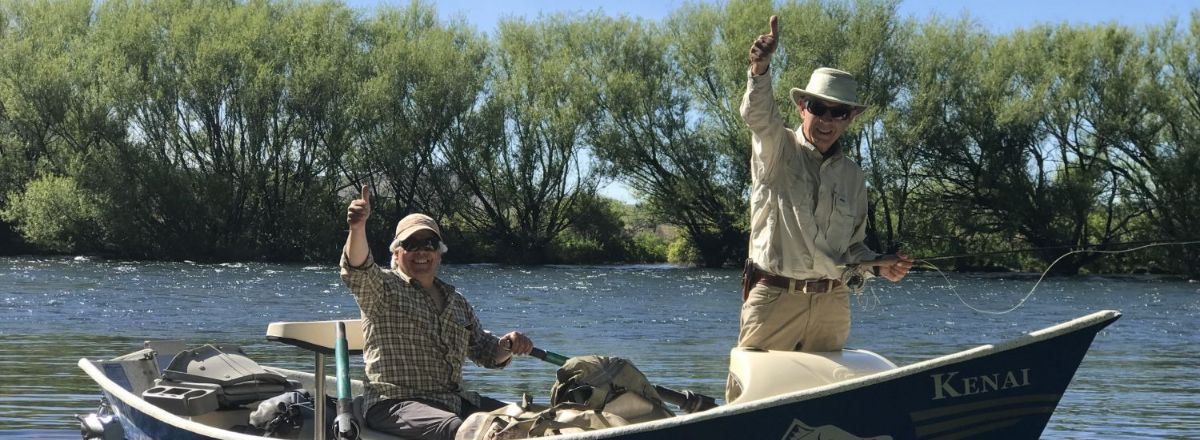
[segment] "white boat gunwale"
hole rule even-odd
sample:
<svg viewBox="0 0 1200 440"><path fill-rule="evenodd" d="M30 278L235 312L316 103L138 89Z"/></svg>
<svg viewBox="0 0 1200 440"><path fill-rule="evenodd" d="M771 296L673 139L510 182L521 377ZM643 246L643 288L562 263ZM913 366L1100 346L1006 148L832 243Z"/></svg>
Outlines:
<svg viewBox="0 0 1200 440"><path fill-rule="evenodd" d="M991 354L1037 343L1120 317L1121 313L1114 310L1102 310L1079 318L1025 334L998 344L986 344L893 369L832 384L784 394L772 398L721 406L707 411L619 427L555 437L564 440L600 439L658 430L719 418L749 413L768 408L825 397L833 394L857 389L919 372L986 356Z"/></svg>
<svg viewBox="0 0 1200 440"><path fill-rule="evenodd" d="M180 429L215 438L230 440L260 440L264 437L238 433L194 421L187 417L174 414L147 401L108 378L96 365L94 361L82 357L77 364L83 371L99 385L104 392L112 395L123 403L142 413Z"/></svg>
<svg viewBox="0 0 1200 440"><path fill-rule="evenodd" d="M1099 325L1106 325L1121 316L1120 311L1104 310L1035 331L995 344L986 344L893 369L828 385L786 393L775 397L742 403L730 404L702 412L630 425L555 437L563 439L602 439L658 431L715 419L753 413L762 410L825 397L862 388L945 366L969 361L1045 341ZM146 401L110 379L97 367L97 362L82 358L78 364L106 393L148 416L180 429L223 440L237 440L258 439L262 437L238 433L197 422L186 417L173 414ZM285 336L296 341L309 341L321 360L321 347L333 347L331 334L328 345L320 337L310 338L284 331L275 336ZM335 321L319 321L317 325L329 325ZM276 371L292 371L283 369L263 366ZM348 333L361 337L361 330ZM348 323L359 320L341 320Z"/></svg>

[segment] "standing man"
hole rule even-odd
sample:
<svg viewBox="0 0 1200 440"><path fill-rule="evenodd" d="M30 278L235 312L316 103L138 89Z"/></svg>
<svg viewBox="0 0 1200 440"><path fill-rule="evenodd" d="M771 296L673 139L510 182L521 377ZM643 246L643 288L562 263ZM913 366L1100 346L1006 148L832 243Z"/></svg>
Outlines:
<svg viewBox="0 0 1200 440"><path fill-rule="evenodd" d="M779 39L777 16L769 18L770 33L757 38L750 48L749 79L740 114L752 132L751 239L738 346L764 349L815 352L841 350L848 337L850 325L849 289L844 281L853 277L881 276L895 282L905 277L913 262L904 253L881 258L863 243L865 237L868 196L862 171L857 164L845 157L838 139L865 106L857 102L855 79L848 72L824 67L814 70L805 89L792 88L790 95L804 123L795 131L786 127L775 100L768 68ZM870 267L858 267L858 263L878 260Z"/></svg>
<svg viewBox="0 0 1200 440"><path fill-rule="evenodd" d="M408 439L453 439L467 414L499 408L501 403L464 390L462 386L462 370L465 357L486 368L503 368L509 364L513 354L529 354L533 346L531 340L520 332L511 332L499 338L483 330L467 300L450 285L437 278L442 255L447 250L439 227L433 219L423 214L411 214L399 221L390 248L392 252L391 270L382 269L373 262L366 237L366 221L371 212L368 187L363 186L360 199L352 201L346 212L350 231L340 263L342 277L360 307L363 324L365 370L370 382L365 389L366 425L372 429Z"/></svg>

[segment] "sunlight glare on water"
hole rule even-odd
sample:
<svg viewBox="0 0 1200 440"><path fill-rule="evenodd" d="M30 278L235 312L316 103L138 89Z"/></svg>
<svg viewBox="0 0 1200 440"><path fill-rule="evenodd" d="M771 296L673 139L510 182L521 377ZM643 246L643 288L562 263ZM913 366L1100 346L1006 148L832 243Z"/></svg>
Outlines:
<svg viewBox="0 0 1200 440"><path fill-rule="evenodd" d="M309 353L263 339L268 322L357 318L359 310L332 266L247 263L214 264L141 262L62 258L0 258L0 437L39 438L79 438L74 415L95 410L99 391L74 364L80 357L106 358L132 351L148 339L180 339L191 343L236 342L261 363L306 370L312 367ZM936 273L915 273L901 283L873 282L865 293L852 299L854 326L848 346L868 349L904 365L987 343L993 343L1103 309L1119 309L1125 316L1098 336L1043 435L1048 438L1200 438L1199 368L1200 284L1166 278L1086 276L1046 280L1020 309L999 316L972 311L1009 309L1027 295L1038 276L1026 274L949 275L953 289ZM664 265L512 267L492 265L450 265L441 274L471 301L485 327L497 333L521 329L541 348L567 355L601 354L629 358L655 383L722 396L729 352L737 336L740 271L679 268ZM510 401L525 393L545 402L554 378L554 366L532 359L519 359L504 371L467 368L468 387Z"/></svg>

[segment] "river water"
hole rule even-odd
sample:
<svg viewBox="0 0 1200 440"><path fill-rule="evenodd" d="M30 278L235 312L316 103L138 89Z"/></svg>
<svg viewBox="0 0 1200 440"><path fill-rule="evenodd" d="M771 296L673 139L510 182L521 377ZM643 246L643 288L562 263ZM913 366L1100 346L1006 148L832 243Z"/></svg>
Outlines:
<svg viewBox="0 0 1200 440"><path fill-rule="evenodd" d="M261 363L311 371L311 355L296 348L264 340L268 322L357 318L358 308L338 277L336 267L254 263L210 264L110 261L81 258L0 258L0 438L79 438L74 415L95 410L99 389L75 366L79 358L108 358L134 350L146 339L180 339L190 343L235 342ZM1044 438L1200 438L1200 283L1171 278L1085 276L1044 280L1020 307L1007 314L987 314L974 309L998 311L1017 305L1033 289L1038 274L942 274L915 273L901 283L875 282L852 300L854 326L847 346L869 349L903 365L1016 336L1103 309L1121 310L1123 317L1098 335L1045 431ZM729 351L737 336L739 271L656 266L587 266L515 267L488 265L447 265L441 277L459 288L474 306L484 326L497 333L520 329L530 336L538 347L567 355L600 354L629 358L656 384L722 396ZM467 367L468 387L510 401L525 393L545 403L556 367L532 358L520 358L504 371Z"/></svg>

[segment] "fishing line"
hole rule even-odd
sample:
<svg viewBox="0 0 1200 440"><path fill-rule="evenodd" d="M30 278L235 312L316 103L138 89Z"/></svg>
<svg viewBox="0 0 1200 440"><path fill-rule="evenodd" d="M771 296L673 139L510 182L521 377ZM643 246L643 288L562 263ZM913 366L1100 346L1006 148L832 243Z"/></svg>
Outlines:
<svg viewBox="0 0 1200 440"><path fill-rule="evenodd" d="M1061 245L1057 246L1048 246L987 252L964 254L945 255L923 258L924 261L932 261L953 259L972 258L984 256L999 255L1040 251L1058 249L1073 249L1076 245ZM1191 239L1186 239L1182 242L1173 242L1165 243L1151 240L1110 243L1106 246L1127 246L1149 244L1158 245L1181 244L1191 244L1197 241L1185 241Z"/></svg>
<svg viewBox="0 0 1200 440"><path fill-rule="evenodd" d="M1177 245L1188 245L1200 243L1200 240L1180 242L1155 242L1132 248L1119 250L1082 249L1069 251L1057 258L1046 268L1027 294L1015 305L1008 309L1000 311L986 310L975 307L970 304L958 293L953 284L945 273L928 259L918 259L913 262L925 265L934 269L942 276L951 292L967 307L979 313L998 315L1007 314L1021 307L1034 293L1040 284L1054 266L1065 257L1078 253L1092 253L1115 254L1125 253L1158 246ZM945 259L950 257L936 257L935 259Z"/></svg>

